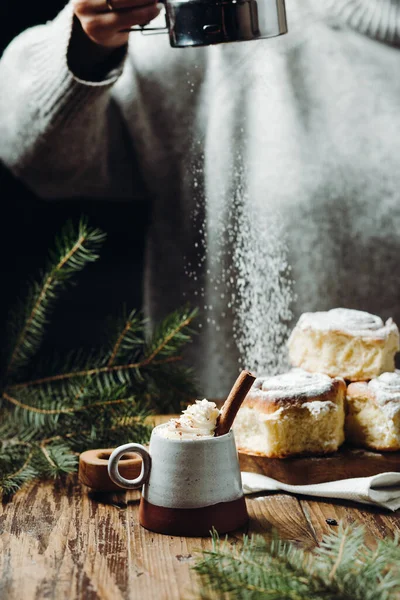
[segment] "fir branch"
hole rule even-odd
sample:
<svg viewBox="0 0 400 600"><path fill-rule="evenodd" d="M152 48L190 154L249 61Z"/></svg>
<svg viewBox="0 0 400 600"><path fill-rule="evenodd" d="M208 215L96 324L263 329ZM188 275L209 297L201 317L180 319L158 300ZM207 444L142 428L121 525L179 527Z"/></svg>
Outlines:
<svg viewBox="0 0 400 600"><path fill-rule="evenodd" d="M343 528L324 537L320 546L313 553L294 547L292 543L280 541L275 531L275 537L269 542L258 536L248 537L244 536L240 549L232 548L228 542L228 538L221 542L214 531L212 551L203 551L201 556L193 568L200 576L202 598L222 598L240 600L245 599L298 600L393 600L400 597L400 581L398 563L400 544L398 535L394 539L381 541L374 551L366 547L364 541L365 530L361 527ZM349 561L349 555L355 548L355 553Z"/></svg>
<svg viewBox="0 0 400 600"><path fill-rule="evenodd" d="M344 550L346 541L347 534L343 533L339 548L339 551L335 562L328 576L328 578L331 582L333 580L335 576L337 571L341 564L343 559Z"/></svg>
<svg viewBox="0 0 400 600"><path fill-rule="evenodd" d="M14 493L23 485L34 479L37 475L36 469L32 466L35 450L29 445L23 445L24 449L22 456L17 452L17 446L21 446L21 444L16 444L11 448L3 449L0 455L0 496L8 496ZM15 464L22 463L15 471Z"/></svg>
<svg viewBox="0 0 400 600"><path fill-rule="evenodd" d="M6 392L3 393L3 398L12 404L27 411L32 412L39 414L48 415L60 414L61 413L66 412L66 409L49 409L39 408L35 406L31 406L24 403L11 396Z"/></svg>
<svg viewBox="0 0 400 600"><path fill-rule="evenodd" d="M190 329L190 325L198 313L197 309L190 311L186 306L184 309L176 311L165 318L163 322L156 328L148 343L148 355L146 359L145 364L151 363L157 355L169 356L177 352L181 347L189 342L194 334L194 330Z"/></svg>
<svg viewBox="0 0 400 600"><path fill-rule="evenodd" d="M119 374L125 371L131 371L139 369L150 364L150 360L147 358L144 360L131 364L100 367L86 370L64 373L16 384L8 386L10 390L18 390L29 387L32 387L48 383L59 382L64 380L80 378L84 377L88 378L97 375L105 374L105 375L114 373ZM173 356L157 361L153 361L152 364L156 366L175 362L183 360L181 356Z"/></svg>
<svg viewBox="0 0 400 600"><path fill-rule="evenodd" d="M78 421L84 428L89 422L92 428L97 428L100 422L110 423L116 417L128 415L135 419L145 417L149 414L150 408L146 403L144 398L139 401L130 392L126 386L114 386L100 394L96 388L89 389L76 402L74 398L58 397L53 393L48 395L26 391L24 401L18 400L5 392L3 398L7 397L15 408L13 415L19 426L17 435L21 438L32 440L40 440L43 436L56 435L60 432L67 431Z"/></svg>
<svg viewBox="0 0 400 600"><path fill-rule="evenodd" d="M78 460L77 459L76 453L71 452L70 448L61 441L58 441L47 444L43 442L39 446L46 463L41 469L41 473L46 477L55 478L63 474L73 473L76 469Z"/></svg>
<svg viewBox="0 0 400 600"><path fill-rule="evenodd" d="M56 465L52 458L47 450L46 446L43 442L40 444L40 448L49 464L52 469L57 467L56 466Z"/></svg>
<svg viewBox="0 0 400 600"><path fill-rule="evenodd" d="M340 526L338 531L339 535L335 536L329 536L323 539L315 554L318 568L329 572L328 576L330 580L334 579L337 573L340 573L342 568L346 569L348 564L353 561L357 560L360 552L363 548L363 543L364 533L361 528L347 529Z"/></svg>
<svg viewBox="0 0 400 600"><path fill-rule="evenodd" d="M170 315L155 328L155 332L149 336L146 330L147 322L138 312L132 311L121 321L106 346L87 352L76 350L64 356L44 361L37 353L45 333L51 311L59 292L63 290L66 282L89 263L97 259L97 251L104 239L104 234L98 230L89 228L82 219L76 231L69 222L56 241L56 249L40 282L32 285L26 305L12 320L14 331L14 341L0 391L0 496L13 493L25 483L36 478L57 477L77 470L77 454L87 449L101 446L112 447L133 439L140 443L147 443L152 429L146 419L156 410L179 410L182 403L195 395L195 386L188 369L179 365L183 358L180 353L183 346L191 340L192 332L190 325L196 313L186 307ZM172 389L170 397L164 390Z"/></svg>
<svg viewBox="0 0 400 600"><path fill-rule="evenodd" d="M387 538L379 541L376 553L378 557L384 553L385 559L389 564L393 563L394 564L400 565L400 535L398 531L395 534L393 539ZM400 584L400 569L398 569L397 572L399 579L399 586Z"/></svg>
<svg viewBox="0 0 400 600"><path fill-rule="evenodd" d="M112 347L109 360L106 366L110 367L117 362L122 362L138 352L143 344L143 328L145 324L144 319L138 316L136 310L133 310L126 319L125 318L117 339Z"/></svg>
<svg viewBox="0 0 400 600"><path fill-rule="evenodd" d="M3 397L13 404L29 412L32 412L44 415L56 415L71 414L80 412L94 408L100 408L102 407L120 404L124 404L132 401L132 398L122 398L118 399L94 402L94 403L88 405L66 408L61 407L57 409L47 409L29 405L23 403L4 392Z"/></svg>
<svg viewBox="0 0 400 600"><path fill-rule="evenodd" d="M6 370L8 376L20 367L26 364L35 354L40 346L44 335L49 313L57 297L57 293L67 280L80 271L89 263L98 259L97 251L105 239L105 235L97 229L88 228L86 221L81 219L77 234L69 221L56 241L56 250L50 253L51 259L40 283L34 282L28 294L29 300L26 308L23 312L23 317L13 316L21 322L14 327L17 331L15 343Z"/></svg>
<svg viewBox="0 0 400 600"><path fill-rule="evenodd" d="M198 391L198 384L194 372L190 367L186 367L168 364L169 365L161 365L148 369L145 374L145 381L147 392L152 401L156 403L161 413L177 413L186 408L189 402L193 402L197 395Z"/></svg>

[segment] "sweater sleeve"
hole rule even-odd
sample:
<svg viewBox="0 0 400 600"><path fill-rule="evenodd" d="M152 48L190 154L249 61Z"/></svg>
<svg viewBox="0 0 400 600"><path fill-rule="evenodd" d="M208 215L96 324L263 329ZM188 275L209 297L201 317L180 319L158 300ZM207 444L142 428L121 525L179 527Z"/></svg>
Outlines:
<svg viewBox="0 0 400 600"><path fill-rule="evenodd" d="M0 61L0 159L12 173L42 198L62 198L82 196L131 198L135 195L143 195L139 183L140 178L134 158L133 147L120 113L111 93L112 87L122 73L124 59L120 52L116 63L100 81L84 81L72 73L68 66L67 56L73 28L73 8L69 3L52 22L28 29L15 38L5 51Z"/></svg>

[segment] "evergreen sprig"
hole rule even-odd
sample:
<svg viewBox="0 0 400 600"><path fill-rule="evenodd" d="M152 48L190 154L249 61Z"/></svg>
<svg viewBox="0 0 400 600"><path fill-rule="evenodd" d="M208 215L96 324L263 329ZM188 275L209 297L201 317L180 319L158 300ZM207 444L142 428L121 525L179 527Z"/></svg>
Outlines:
<svg viewBox="0 0 400 600"><path fill-rule="evenodd" d="M267 600L394 600L400 598L400 536L379 541L375 549L368 548L364 543L365 531L363 526L339 527L338 531L325 536L319 546L312 552L304 550L287 541L281 540L275 531L270 542L259 536L244 536L240 547L231 544L228 539L220 540L216 532L212 533L212 550L204 551L193 568L200 576L202 598L210 600Z"/></svg>
<svg viewBox="0 0 400 600"><path fill-rule="evenodd" d="M50 251L46 267L41 274L40 280L32 283L28 291L26 300L18 305L10 319L10 342L13 342L6 370L9 379L35 355L43 340L51 311L58 296L65 283L88 264L98 259L98 251L105 239L105 234L99 230L88 227L86 220L82 219L79 223L77 232L69 220L55 240L55 249Z"/></svg>
<svg viewBox="0 0 400 600"><path fill-rule="evenodd" d="M76 470L78 453L90 448L109 447L131 440L143 443L148 442L150 431L148 417L155 412L178 412L196 397L197 389L192 371L181 364L181 351L194 334L191 324L197 312L184 307L176 311L151 330L150 323L137 311L126 312L117 323L103 347L85 351L78 349L66 355L44 359L38 356L55 303L68 282L86 266L99 258L99 251L106 237L102 231L90 227L82 218L77 226L68 221L58 237L45 269L29 288L26 301L13 312L10 319L9 352L2 370L0 393L0 495L12 494L25 483L37 477L56 477Z"/></svg>

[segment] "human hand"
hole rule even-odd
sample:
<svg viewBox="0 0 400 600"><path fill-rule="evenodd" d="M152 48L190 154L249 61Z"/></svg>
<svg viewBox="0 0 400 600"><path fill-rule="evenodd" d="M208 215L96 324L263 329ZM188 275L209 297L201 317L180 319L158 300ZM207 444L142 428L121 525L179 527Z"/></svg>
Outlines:
<svg viewBox="0 0 400 600"><path fill-rule="evenodd" d="M101 46L108 48L117 48L126 44L128 40L129 30L132 26L139 25L144 25L155 18L161 10L157 7L156 0L110 0L73 0L73 5L75 14L79 21L83 30L92 41Z"/></svg>

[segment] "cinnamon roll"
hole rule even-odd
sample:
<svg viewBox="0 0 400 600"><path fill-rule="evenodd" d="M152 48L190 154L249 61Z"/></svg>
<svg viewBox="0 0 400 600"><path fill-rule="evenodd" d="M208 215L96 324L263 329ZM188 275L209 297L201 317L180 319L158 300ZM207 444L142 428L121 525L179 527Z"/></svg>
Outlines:
<svg viewBox="0 0 400 600"><path fill-rule="evenodd" d="M338 376L350 381L369 380L385 372L393 372L395 367L394 357L399 349L399 331L397 326L391 318L384 323L380 317L361 311L339 308L325 312L303 313L288 339L289 359L292 366L300 367L308 371L324 373L332 377Z"/></svg>
<svg viewBox="0 0 400 600"><path fill-rule="evenodd" d="M237 447L240 452L275 458L281 458L298 455L322 455L336 451L344 440L344 404L346 385L343 379L339 378L332 379L326 375L306 372L300 369L294 369L287 373L270 377L261 377L257 378L236 415L233 427Z"/></svg>
<svg viewBox="0 0 400 600"><path fill-rule="evenodd" d="M347 393L345 426L346 438L351 444L361 447L384 451L395 451L400 450L400 370L389 373L384 373L368 382L360 382L352 383L348 386Z"/></svg>

